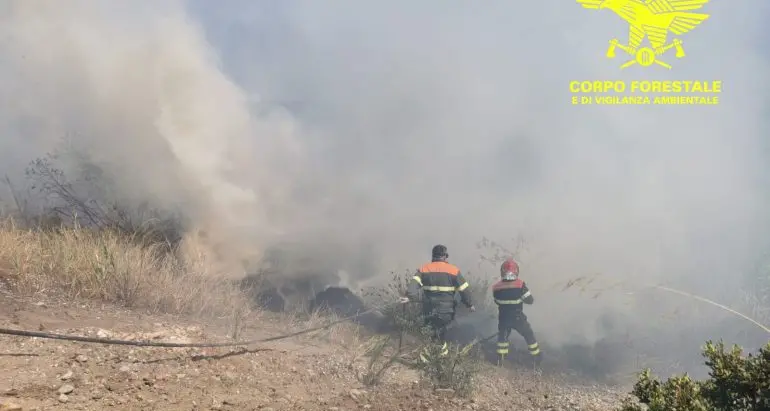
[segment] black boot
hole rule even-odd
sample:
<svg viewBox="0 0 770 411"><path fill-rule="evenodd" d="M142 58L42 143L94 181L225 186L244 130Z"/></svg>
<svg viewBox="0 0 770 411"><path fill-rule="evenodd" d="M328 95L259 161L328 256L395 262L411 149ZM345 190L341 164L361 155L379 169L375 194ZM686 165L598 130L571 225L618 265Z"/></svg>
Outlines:
<svg viewBox="0 0 770 411"><path fill-rule="evenodd" d="M539 367L542 361L542 353L538 353L532 356L534 361L533 362L535 367Z"/></svg>

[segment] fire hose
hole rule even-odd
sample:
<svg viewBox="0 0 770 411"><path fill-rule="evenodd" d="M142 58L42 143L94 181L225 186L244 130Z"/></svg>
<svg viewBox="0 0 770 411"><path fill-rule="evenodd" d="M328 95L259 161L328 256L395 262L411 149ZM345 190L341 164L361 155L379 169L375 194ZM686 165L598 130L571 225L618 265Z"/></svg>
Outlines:
<svg viewBox="0 0 770 411"><path fill-rule="evenodd" d="M36 331L20 330L0 328L0 334L61 340L112 345L120 345L144 347L181 348L203 348L244 346L286 339L316 331L327 329L335 325L353 320L364 315L384 308L393 304L387 304L380 307L374 307L347 317L330 322L323 325L304 329L298 331L277 336L234 342L206 343L180 343L124 340L106 338L77 336Z"/></svg>
<svg viewBox="0 0 770 411"><path fill-rule="evenodd" d="M391 303L371 308L357 313L319 326L307 328L281 335L243 341L210 343L185 343L159 342L143 340L126 340L96 337L92 337L36 331L0 328L0 335L8 335L89 343L143 347L168 348L207 348L244 346L281 340L286 339L329 328L335 325L354 320L362 316L385 308L398 303ZM481 344L495 337L497 333L482 339L471 344ZM403 329L400 334L399 350L403 339Z"/></svg>

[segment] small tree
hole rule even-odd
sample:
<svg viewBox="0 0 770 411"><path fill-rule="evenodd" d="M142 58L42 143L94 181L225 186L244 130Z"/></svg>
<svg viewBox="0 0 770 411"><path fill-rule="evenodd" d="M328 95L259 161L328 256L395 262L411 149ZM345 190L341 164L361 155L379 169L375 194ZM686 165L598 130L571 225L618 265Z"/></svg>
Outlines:
<svg viewBox="0 0 770 411"><path fill-rule="evenodd" d="M110 173L89 158L87 153L76 152L67 152L69 160L75 164L73 176L66 175L60 164L62 154L55 152L36 159L29 164L25 173L31 184L32 192L40 196L46 205L42 213L50 218L45 221L56 221L58 226L64 223L84 227L102 229L111 229L127 235L142 244L165 245L165 252L169 250L180 241L185 221L183 217L178 211L156 209L146 202L131 202L120 196L115 189L116 184Z"/></svg>

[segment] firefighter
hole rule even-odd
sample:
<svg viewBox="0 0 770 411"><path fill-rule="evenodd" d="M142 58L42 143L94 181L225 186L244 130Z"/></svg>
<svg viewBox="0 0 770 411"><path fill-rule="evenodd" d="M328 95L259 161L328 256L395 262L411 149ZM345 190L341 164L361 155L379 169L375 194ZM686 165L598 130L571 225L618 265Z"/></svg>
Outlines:
<svg viewBox="0 0 770 411"><path fill-rule="evenodd" d="M508 353L510 343L509 338L512 330L516 330L526 341L530 353L536 365L540 364L542 356L532 328L523 311L523 304L533 304L534 299L524 281L519 278L519 265L514 259L507 259L501 266L501 280L493 285L493 298L498 307L499 314L497 348L500 365Z"/></svg>
<svg viewBox="0 0 770 411"><path fill-rule="evenodd" d="M402 303L419 300L420 290L423 290L423 313L426 325L432 329L432 340L441 346L441 355L448 355L448 350L446 339L447 326L454 320L456 309L455 293L459 292L462 303L468 307L470 311L475 311L470 295L469 284L460 272L459 268L447 262L448 254L447 246L437 245L432 248L432 260L419 268L410 282L407 289L407 296L401 299ZM425 357L421 354L421 359L426 362Z"/></svg>

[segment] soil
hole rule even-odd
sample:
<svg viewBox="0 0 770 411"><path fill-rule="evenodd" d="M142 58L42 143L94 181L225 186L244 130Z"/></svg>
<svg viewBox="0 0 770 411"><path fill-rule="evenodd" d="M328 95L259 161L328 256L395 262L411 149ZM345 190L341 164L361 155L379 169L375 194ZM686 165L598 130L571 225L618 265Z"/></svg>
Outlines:
<svg viewBox="0 0 770 411"><path fill-rule="evenodd" d="M194 349L141 348L0 335L0 410L274 410L570 410L615 410L628 388L611 388L552 373L538 374L529 369L511 369L487 366L477 378L478 386L472 399L462 398L449 391L436 391L424 386L414 371L398 365L390 369L383 382L373 387L364 387L356 376L364 365L359 346L365 339L351 326L343 325L330 330L240 349L236 348ZM0 289L0 327L113 338L182 342L229 341L227 325L214 326L187 318L145 314L121 308L84 303L18 298ZM284 316L263 314L245 319L240 340L281 334L305 327L306 323L290 321Z"/></svg>

